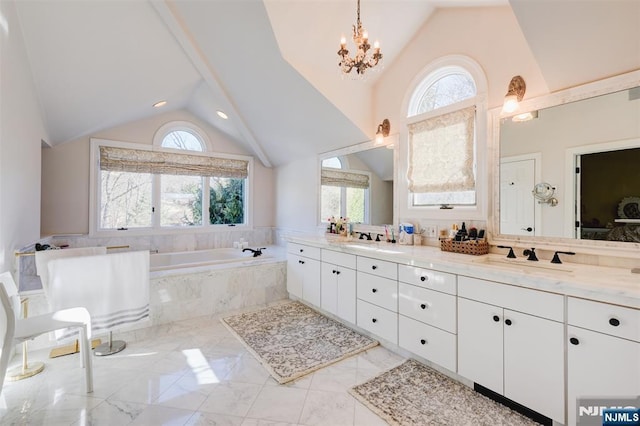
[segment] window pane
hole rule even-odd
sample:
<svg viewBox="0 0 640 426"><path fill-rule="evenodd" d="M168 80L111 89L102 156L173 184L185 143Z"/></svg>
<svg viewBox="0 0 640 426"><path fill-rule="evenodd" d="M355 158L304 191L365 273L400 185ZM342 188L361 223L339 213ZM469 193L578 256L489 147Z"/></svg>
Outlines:
<svg viewBox="0 0 640 426"><path fill-rule="evenodd" d="M365 221L365 189L359 188L350 188L346 188L346 217L348 217L351 222L364 223Z"/></svg>
<svg viewBox="0 0 640 426"><path fill-rule="evenodd" d="M338 157L331 157L333 158L329 158L322 161L322 167L334 168L338 168L338 169L342 168L342 166L341 162Z"/></svg>
<svg viewBox="0 0 640 426"><path fill-rule="evenodd" d="M329 218L333 216L333 217L337 218L341 216L341 187L323 185L321 188L321 222L327 222Z"/></svg>
<svg viewBox="0 0 640 426"><path fill-rule="evenodd" d="M202 224L202 178L197 176L167 175L161 175L161 226L193 226Z"/></svg>
<svg viewBox="0 0 640 426"><path fill-rule="evenodd" d="M162 147L186 150L198 151L202 152L203 150L204 152L203 145L199 139L193 134L189 132L180 130L171 132L163 139L162 143Z"/></svg>
<svg viewBox="0 0 640 426"><path fill-rule="evenodd" d="M210 224L243 224L245 221L244 213L245 203L245 179L210 177L210 197L209 218Z"/></svg>
<svg viewBox="0 0 640 426"><path fill-rule="evenodd" d="M461 191L459 192L445 192L423 193L417 193L413 194L413 206L439 206L443 204L452 205L476 205L476 191Z"/></svg>
<svg viewBox="0 0 640 426"><path fill-rule="evenodd" d="M418 103L416 114L427 112L471 98L476 95L476 89L473 80L467 75L460 73L451 73L439 79L429 86L422 95Z"/></svg>
<svg viewBox="0 0 640 426"><path fill-rule="evenodd" d="M133 228L140 227L152 227L152 208L151 204L152 192L152 174L109 171L100 171L101 185L101 200L99 226L102 229Z"/></svg>

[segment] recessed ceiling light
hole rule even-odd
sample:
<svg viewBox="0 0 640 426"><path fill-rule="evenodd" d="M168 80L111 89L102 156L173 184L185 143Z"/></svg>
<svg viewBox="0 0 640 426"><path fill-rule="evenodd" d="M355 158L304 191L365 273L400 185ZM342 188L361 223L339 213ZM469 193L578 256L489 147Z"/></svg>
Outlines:
<svg viewBox="0 0 640 426"><path fill-rule="evenodd" d="M219 117L226 120L227 118L228 120L228 115L222 111L218 110L216 112Z"/></svg>
<svg viewBox="0 0 640 426"><path fill-rule="evenodd" d="M167 103L166 99L161 101L157 102L154 104L153 105L154 108L158 108L166 105Z"/></svg>

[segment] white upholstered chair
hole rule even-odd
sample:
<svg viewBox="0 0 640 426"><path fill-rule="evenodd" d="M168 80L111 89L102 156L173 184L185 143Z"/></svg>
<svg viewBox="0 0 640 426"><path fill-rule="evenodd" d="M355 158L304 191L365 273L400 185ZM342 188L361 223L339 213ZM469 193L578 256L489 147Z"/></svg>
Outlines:
<svg viewBox="0 0 640 426"><path fill-rule="evenodd" d="M16 285L10 273L6 272L0 274L0 298L2 299L0 317L0 333L4 324L6 329L0 360L0 377L4 382L4 377L11 352L13 346L46 333L67 328L79 330L80 352L82 365L85 369L86 387L87 394L93 391L93 382L92 361L90 345L91 321L89 312L83 307L64 309L49 313L25 318L19 318L20 312L20 299ZM7 340L13 327L14 331L9 344Z"/></svg>

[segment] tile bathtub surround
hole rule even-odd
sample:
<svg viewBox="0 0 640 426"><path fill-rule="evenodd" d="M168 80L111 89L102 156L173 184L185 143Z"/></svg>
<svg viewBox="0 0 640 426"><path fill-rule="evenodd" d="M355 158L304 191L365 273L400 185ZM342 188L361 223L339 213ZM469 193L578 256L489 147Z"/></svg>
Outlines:
<svg viewBox="0 0 640 426"><path fill-rule="evenodd" d="M78 354L48 360L45 352L32 352L31 359L45 361L44 373L22 381L5 383L0 399L0 423L39 425L201 425L210 424L247 426L279 423L295 425L357 425L376 426L387 424L347 393L347 389L355 384L369 379L402 362L402 358L379 346L316 372L287 385L278 385L219 321L219 316L212 316L196 321L183 321L160 327L146 338L129 344L123 352L108 357L94 357L94 392L88 396L84 391ZM19 363L19 358L14 358L12 365Z"/></svg>
<svg viewBox="0 0 640 426"><path fill-rule="evenodd" d="M137 323L131 328L114 331L114 338L129 342L144 338L153 332L154 327L173 324L177 321L192 320L207 316L228 312L243 308L255 308L288 298L286 287L286 262L280 260L276 257L273 261L249 266L239 266L228 268L217 268L195 272L185 269L179 271L152 273L150 281L150 321ZM29 312L33 315L49 312L49 305L43 292L30 295ZM39 337L28 344L31 349L39 349L58 345L46 336ZM105 335L96 335L95 338L106 339Z"/></svg>

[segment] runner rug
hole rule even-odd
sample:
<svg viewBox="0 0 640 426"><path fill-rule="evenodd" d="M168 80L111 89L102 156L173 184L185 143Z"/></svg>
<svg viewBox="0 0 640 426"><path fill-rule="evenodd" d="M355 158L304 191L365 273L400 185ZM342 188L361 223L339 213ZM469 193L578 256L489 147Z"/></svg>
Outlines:
<svg viewBox="0 0 640 426"><path fill-rule="evenodd" d="M259 310L223 318L222 321L230 330L261 363L279 383L284 384L331 364L378 345L378 342L358 333L298 302L289 302Z"/></svg>
<svg viewBox="0 0 640 426"><path fill-rule="evenodd" d="M470 388L414 360L409 360L362 384L353 387L349 392L357 399L391 425L428 425L529 426L539 424L502 405L476 392Z"/></svg>

